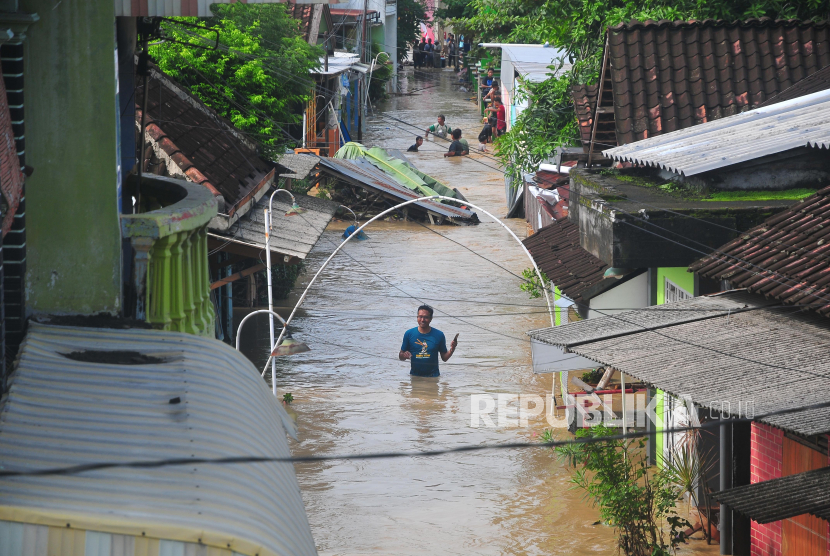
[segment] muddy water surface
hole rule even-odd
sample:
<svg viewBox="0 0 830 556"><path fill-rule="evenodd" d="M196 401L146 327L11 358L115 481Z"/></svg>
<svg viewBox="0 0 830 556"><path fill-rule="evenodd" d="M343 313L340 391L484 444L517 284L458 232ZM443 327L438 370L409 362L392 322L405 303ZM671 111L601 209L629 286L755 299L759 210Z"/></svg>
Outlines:
<svg viewBox="0 0 830 556"><path fill-rule="evenodd" d="M295 322L295 337L308 343L313 351L280 361L277 378L280 392L291 392L295 400L291 406L300 427L300 441L291 444L294 455L413 451L536 439L547 426L543 417L531 418L528 426L470 427L470 396L475 394L522 393L544 396L551 391L551 375L533 376L526 330L550 325L543 300L529 300L516 276L531 263L505 230L485 217L479 226L423 226L412 223L379 223L368 229L369 241L351 242L324 273ZM327 462L295 466L318 549L322 555L392 554L541 554L582 555L615 553L613 530L597 523L597 513L569 483L569 472L545 449L448 454L439 457ZM404 151L441 111L451 126L460 126L474 148L480 127L477 108L457 86L452 72L436 72L409 79L410 89L425 87L418 95L397 97L380 105L363 142ZM476 152L469 158L443 159L446 143L430 141L409 159L425 172L462 191L470 201L501 217L506 212L503 180L494 160ZM404 331L415 325L416 308L423 300L436 308L433 324L450 338L460 333L458 350L437 379L411 378L397 355ZM344 222L331 225L308 260L309 271L301 280L301 290L340 240ZM509 220L508 225L522 239L526 234L524 220Z"/></svg>

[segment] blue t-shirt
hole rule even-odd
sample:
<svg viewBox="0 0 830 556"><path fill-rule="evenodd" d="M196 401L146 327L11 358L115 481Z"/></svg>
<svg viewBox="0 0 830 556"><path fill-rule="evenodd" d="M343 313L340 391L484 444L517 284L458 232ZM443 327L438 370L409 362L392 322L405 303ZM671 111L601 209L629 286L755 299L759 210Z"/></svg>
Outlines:
<svg viewBox="0 0 830 556"><path fill-rule="evenodd" d="M448 351L444 334L433 327L429 333L423 335L416 327L405 332L400 351L408 351L412 354L411 361L411 375L422 376L439 376L439 353Z"/></svg>

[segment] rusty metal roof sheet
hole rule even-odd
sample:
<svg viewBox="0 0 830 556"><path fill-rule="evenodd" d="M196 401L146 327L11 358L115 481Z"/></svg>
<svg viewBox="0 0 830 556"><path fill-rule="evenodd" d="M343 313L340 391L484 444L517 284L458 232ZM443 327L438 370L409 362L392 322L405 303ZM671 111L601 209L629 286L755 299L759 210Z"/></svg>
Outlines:
<svg viewBox="0 0 830 556"><path fill-rule="evenodd" d="M809 471L717 492L712 494L713 498L755 521L761 525L809 513L817 517L830 521L830 466Z"/></svg>
<svg viewBox="0 0 830 556"><path fill-rule="evenodd" d="M602 154L615 160L656 167L687 176L692 176L801 147L830 148L830 89L764 107L606 150Z"/></svg>
<svg viewBox="0 0 830 556"><path fill-rule="evenodd" d="M830 343L830 318L779 307L759 296L738 290L563 325L527 332L533 339L565 348L570 352L610 366L678 397L688 396L697 406L708 407L713 403L733 416L755 416L775 411L825 403L827 398L825 389L804 387L830 378L830 360L827 356L827 347ZM830 433L830 407L764 417L761 421L779 428L806 435Z"/></svg>
<svg viewBox="0 0 830 556"><path fill-rule="evenodd" d="M703 258L692 264L689 269L703 276L720 280L727 280L735 287L741 287L788 304L812 305L819 314L830 316L830 236L830 186L801 202L779 213L720 248L717 253Z"/></svg>
<svg viewBox="0 0 830 556"><path fill-rule="evenodd" d="M372 189L401 202L417 198L420 194L400 184L388 175L364 159L353 159L321 158L319 167L321 171L352 182L356 185ZM478 222L478 218L475 212L450 205L433 201L421 201L409 206L414 209L464 222Z"/></svg>
<svg viewBox="0 0 830 556"><path fill-rule="evenodd" d="M613 114L601 115L600 123L614 121L616 141L600 139L599 130L596 142L626 144L729 116L758 106L766 100L820 69L830 65L830 27L827 22L762 19L733 22L709 20L699 21L634 21L609 28L606 54L608 61L605 77L606 91L600 106L613 108ZM583 142L590 140L591 119L596 103L596 91L582 87L573 92ZM607 145L597 144L595 151L606 149Z"/></svg>
<svg viewBox="0 0 830 556"><path fill-rule="evenodd" d="M592 255L580 246L578 226L566 218L552 223L525 239L523 243L533 257L539 267L559 290L571 299L581 302L583 292L602 281L608 265Z"/></svg>

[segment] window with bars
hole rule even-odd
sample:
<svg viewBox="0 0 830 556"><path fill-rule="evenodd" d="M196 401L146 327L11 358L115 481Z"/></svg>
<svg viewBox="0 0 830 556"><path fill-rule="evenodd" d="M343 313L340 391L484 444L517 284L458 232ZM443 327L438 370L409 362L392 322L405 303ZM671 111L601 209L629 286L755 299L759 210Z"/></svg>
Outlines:
<svg viewBox="0 0 830 556"><path fill-rule="evenodd" d="M665 302L667 303L685 300L686 299L690 299L694 296L667 278L665 280Z"/></svg>

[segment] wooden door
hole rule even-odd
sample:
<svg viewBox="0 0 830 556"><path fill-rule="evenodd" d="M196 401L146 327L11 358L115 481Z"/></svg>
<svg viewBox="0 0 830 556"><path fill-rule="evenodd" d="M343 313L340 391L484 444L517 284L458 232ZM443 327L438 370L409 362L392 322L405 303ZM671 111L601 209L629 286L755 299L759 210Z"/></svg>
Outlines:
<svg viewBox="0 0 830 556"><path fill-rule="evenodd" d="M782 555L787 556L828 556L828 522L809 514L805 514L788 519L782 521ZM828 465L828 456L784 436L783 448L782 476L787 476L824 467Z"/></svg>

